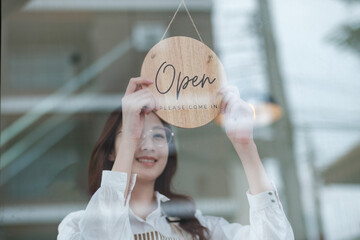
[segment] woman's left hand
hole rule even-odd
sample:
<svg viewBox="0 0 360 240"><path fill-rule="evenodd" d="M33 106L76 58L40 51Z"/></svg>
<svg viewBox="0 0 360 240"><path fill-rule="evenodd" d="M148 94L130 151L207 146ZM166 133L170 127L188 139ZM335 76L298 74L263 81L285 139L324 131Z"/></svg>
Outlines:
<svg viewBox="0 0 360 240"><path fill-rule="evenodd" d="M222 124L225 129L226 134L232 143L245 144L250 143L253 139L254 112L254 111L250 104L241 99L237 87L233 86L225 86L217 93L224 97L223 98L221 104L221 112L224 116Z"/></svg>

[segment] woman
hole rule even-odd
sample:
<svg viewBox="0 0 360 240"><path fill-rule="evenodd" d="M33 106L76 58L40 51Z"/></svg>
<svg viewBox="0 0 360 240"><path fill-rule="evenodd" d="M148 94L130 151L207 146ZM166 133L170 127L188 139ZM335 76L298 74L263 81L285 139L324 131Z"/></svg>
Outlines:
<svg viewBox="0 0 360 240"><path fill-rule="evenodd" d="M122 109L113 112L107 121L104 129L93 151L89 168L89 189L92 196L85 210L72 213L65 217L59 226L58 240L79 239L99 240L148 239L212 239L216 240L229 239L282 239L287 240L294 239L292 229L284 213L276 191L266 175L253 140L253 113L251 107L239 98L239 94L236 88L227 87L218 92L223 98L221 105L221 110L225 117L225 130L243 164L249 185L249 190L247 194L250 206L250 226L244 226L237 223L230 224L223 218L207 216L203 216L200 211L196 211L193 202L189 197L173 193L170 189L172 178L176 172L177 160L173 135L169 125L161 120L152 112L159 109L158 101L150 90L141 86L153 84L153 81L142 78L131 78L122 101Z"/></svg>

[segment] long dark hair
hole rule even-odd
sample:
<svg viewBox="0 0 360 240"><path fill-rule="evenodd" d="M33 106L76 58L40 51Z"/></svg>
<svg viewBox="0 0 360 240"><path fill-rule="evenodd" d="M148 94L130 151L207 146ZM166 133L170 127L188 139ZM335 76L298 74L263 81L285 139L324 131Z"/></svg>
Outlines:
<svg viewBox="0 0 360 240"><path fill-rule="evenodd" d="M105 126L100 136L93 149L89 165L88 176L88 180L89 192L91 196L95 193L100 186L101 182L102 172L104 170L111 170L115 161L109 160L110 155L114 150L114 148L117 130L122 123L122 111L121 107L112 112L106 121ZM187 202L191 204L184 204L190 208L185 211L191 215L181 219L180 218L179 226L194 237L200 240L206 240L206 236L209 232L207 228L201 225L197 218L195 216L195 205L193 200L188 196L172 192L171 187L171 183L177 169L177 154L175 146L175 139L168 144L169 154L167 164L163 172L155 181L155 190L168 197L172 201L178 201ZM171 128L169 124L160 119L162 123L165 127Z"/></svg>

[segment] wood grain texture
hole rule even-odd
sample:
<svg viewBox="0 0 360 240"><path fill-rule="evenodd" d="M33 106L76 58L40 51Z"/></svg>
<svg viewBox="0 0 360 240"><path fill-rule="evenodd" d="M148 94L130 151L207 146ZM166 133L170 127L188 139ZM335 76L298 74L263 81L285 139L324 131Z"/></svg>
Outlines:
<svg viewBox="0 0 360 240"><path fill-rule="evenodd" d="M160 104L160 110L155 112L160 118L175 126L185 128L193 128L202 126L210 122L219 114L220 109L221 97L216 94L226 82L226 77L224 69L216 54L208 47L200 41L187 37L181 36L177 36L162 40L151 49L146 56L143 62L141 72L141 76L155 81L149 88L154 92Z"/></svg>

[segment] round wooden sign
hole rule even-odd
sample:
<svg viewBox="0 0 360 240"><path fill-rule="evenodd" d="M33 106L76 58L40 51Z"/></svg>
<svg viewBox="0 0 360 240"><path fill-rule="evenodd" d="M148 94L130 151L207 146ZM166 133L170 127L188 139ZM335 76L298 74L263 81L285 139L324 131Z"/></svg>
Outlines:
<svg viewBox="0 0 360 240"><path fill-rule="evenodd" d="M220 111L221 96L216 96L221 87L225 85L226 79L224 68L215 53L208 47L200 41L188 37L180 36L175 36L161 41L150 49L143 62L140 76L155 81L149 87L157 97L161 108L155 113L163 120L175 126L185 128L193 128L202 126L213 120Z"/></svg>

